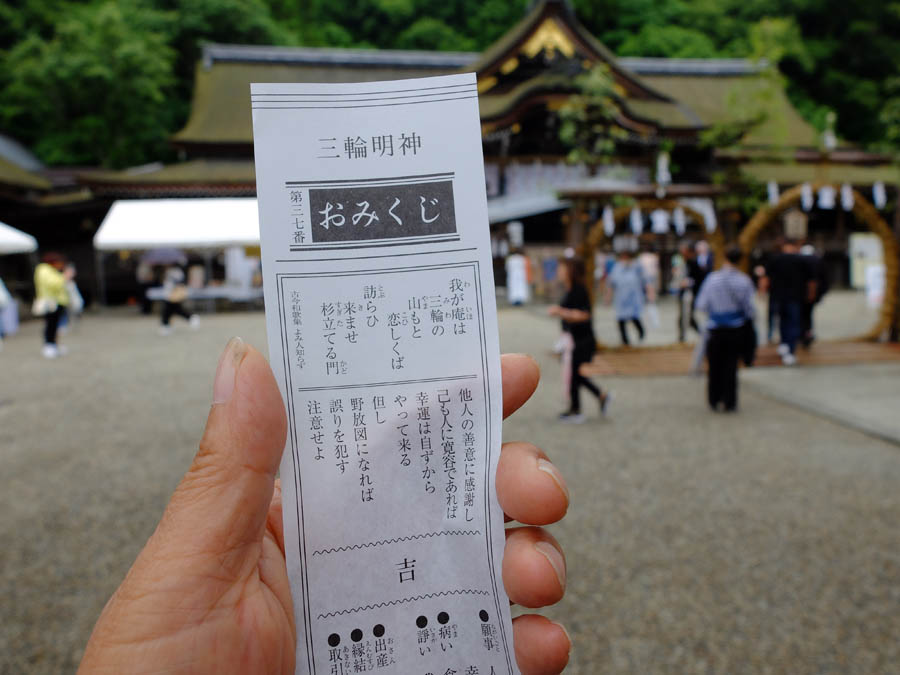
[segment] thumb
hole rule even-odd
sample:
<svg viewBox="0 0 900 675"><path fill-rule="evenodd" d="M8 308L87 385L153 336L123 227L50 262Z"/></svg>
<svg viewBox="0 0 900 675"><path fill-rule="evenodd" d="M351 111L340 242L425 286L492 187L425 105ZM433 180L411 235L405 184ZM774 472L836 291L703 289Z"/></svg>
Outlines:
<svg viewBox="0 0 900 675"><path fill-rule="evenodd" d="M213 401L205 431L192 465L175 491L160 525L160 533L162 540L177 541L182 548L189 541L192 553L216 555L224 564L230 559L239 568L243 567L247 547L261 542L273 492L275 477L286 440L286 419L283 402L270 366L259 352L238 338L232 338L219 360L213 387Z"/></svg>

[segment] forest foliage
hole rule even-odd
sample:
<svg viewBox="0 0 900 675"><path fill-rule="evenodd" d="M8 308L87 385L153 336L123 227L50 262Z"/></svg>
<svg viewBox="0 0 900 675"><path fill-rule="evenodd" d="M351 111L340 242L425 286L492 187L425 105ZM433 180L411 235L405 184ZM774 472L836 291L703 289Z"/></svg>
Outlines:
<svg viewBox="0 0 900 675"><path fill-rule="evenodd" d="M194 68L203 42L473 51L482 50L522 18L532 0L7 0L0 5L0 132L17 137L50 164L124 166L171 157L167 138L184 124L189 108ZM852 3L835 0L571 0L580 19L597 38L620 56L766 58L776 63L787 84L791 100L808 120L821 129L830 110L837 113L837 134L870 149L900 149L900 17L900 1L862 0Z"/></svg>

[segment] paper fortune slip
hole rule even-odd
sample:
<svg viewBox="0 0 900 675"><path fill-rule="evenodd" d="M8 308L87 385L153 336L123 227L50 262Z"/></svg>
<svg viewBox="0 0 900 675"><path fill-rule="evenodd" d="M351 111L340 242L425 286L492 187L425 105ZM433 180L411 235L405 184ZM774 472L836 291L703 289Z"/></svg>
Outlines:
<svg viewBox="0 0 900 675"><path fill-rule="evenodd" d="M286 555L297 627L297 672L314 674L495 675L516 673L508 599L500 576L504 539L503 515L496 500L495 475L500 450L502 406L498 338L476 79L469 74L409 80L345 84L254 84L251 91L269 356L287 407L289 433L281 468Z"/></svg>

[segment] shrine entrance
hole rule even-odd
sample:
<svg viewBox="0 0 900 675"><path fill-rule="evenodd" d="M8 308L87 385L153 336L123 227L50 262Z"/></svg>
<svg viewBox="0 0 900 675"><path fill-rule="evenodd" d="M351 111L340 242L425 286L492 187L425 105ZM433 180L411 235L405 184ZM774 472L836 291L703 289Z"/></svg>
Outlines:
<svg viewBox="0 0 900 675"><path fill-rule="evenodd" d="M615 224L615 230L611 236L606 232L602 219L594 223L587 232L581 252L584 260L587 279L594 279L596 253L606 243L611 242L615 234L628 234L621 229L622 224L627 220L633 208L637 208L646 214L660 209L672 215L677 209L683 210L686 220L686 228L683 236L672 233L661 234L649 232L638 235L638 241L643 237L676 237L680 239L688 234L688 229L694 230L700 238L706 239L710 246L717 267L724 258L725 250L725 241L721 230L716 226L711 232L706 217L699 211L674 199L641 199L631 205L619 207L613 210L613 220Z"/></svg>
<svg viewBox="0 0 900 675"><path fill-rule="evenodd" d="M885 269L885 292L878 318L869 331L853 339L869 341L879 341L889 332L897 310L898 294L898 275L900 275L900 260L897 241L890 228L872 204L857 191L853 190L853 205L852 212L857 221L865 226L880 238L882 247ZM802 202L803 185L798 185L784 192L776 205L761 208L750 220L739 234L738 243L744 253L744 269L749 265L750 255L761 233L776 222L785 212ZM823 187L830 187L839 193L840 185L823 182L811 184L812 192L817 193Z"/></svg>

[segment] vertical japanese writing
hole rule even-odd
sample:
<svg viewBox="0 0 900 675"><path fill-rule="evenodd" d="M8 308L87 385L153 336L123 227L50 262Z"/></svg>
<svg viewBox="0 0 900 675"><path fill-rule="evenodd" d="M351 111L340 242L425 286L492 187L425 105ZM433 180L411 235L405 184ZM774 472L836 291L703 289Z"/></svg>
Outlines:
<svg viewBox="0 0 900 675"><path fill-rule="evenodd" d="M309 430L311 433L310 439L316 449L316 453L314 457L317 461L324 459L323 448L325 435L322 410L320 402L316 400L308 400L307 405L309 420Z"/></svg>
<svg viewBox="0 0 900 675"><path fill-rule="evenodd" d="M433 455L430 411L428 394L420 391L416 396L418 426L422 465L422 474L425 492L431 494L435 492L435 487L431 479L435 476L435 471L431 466L431 459Z"/></svg>
<svg viewBox="0 0 900 675"><path fill-rule="evenodd" d="M476 483L476 474L475 470L476 460L476 442L474 414L468 405L474 401L471 390L467 388L462 388L459 393L460 403L464 406L460 416L460 426L464 451L464 496L463 501L466 522L474 521L474 514Z"/></svg>
<svg viewBox="0 0 900 675"><path fill-rule="evenodd" d="M371 473L371 466L368 449L368 433L365 419L364 400L360 397L355 397L350 399L353 422L353 431L358 461L358 468L360 472L360 493L362 502L372 502L374 498L374 488Z"/></svg>
<svg viewBox="0 0 900 675"><path fill-rule="evenodd" d="M346 468L349 462L349 453L344 432L342 428L343 403L342 399L331 399L329 406L329 414L331 415L334 428L333 434L334 446L334 453L337 467L342 475L346 472Z"/></svg>
<svg viewBox="0 0 900 675"><path fill-rule="evenodd" d="M291 242L294 244L301 244L305 243L307 239L304 215L304 194L302 190L289 190L291 233Z"/></svg>
<svg viewBox="0 0 900 675"><path fill-rule="evenodd" d="M440 389L438 393L438 401L442 418L441 429L442 463L443 471L446 477L445 492L446 519L456 519L457 515L458 503L456 477L456 458L455 441L453 427L450 421L450 410L449 405L451 398L448 389Z"/></svg>
<svg viewBox="0 0 900 675"><path fill-rule="evenodd" d="M400 330L401 326L406 324L408 321L407 315L396 312L388 314L388 325L390 332L392 347L391 366L392 370L400 370L404 368L404 357L400 350L400 346L402 334Z"/></svg>
<svg viewBox="0 0 900 675"><path fill-rule="evenodd" d="M397 416L398 420L397 429L399 433L398 446L398 451L400 455L400 465L405 467L410 465L411 461L409 455L411 444L410 438L407 430L410 425L408 421L409 413L404 408L407 398L400 393L395 397L394 402L398 409Z"/></svg>
<svg viewBox="0 0 900 675"><path fill-rule="evenodd" d="M303 342L302 325L303 327L302 314L302 299L299 291L293 290L290 297L291 309L290 315L293 328L292 337L292 347L294 362L298 368L303 369L305 365L305 350Z"/></svg>

